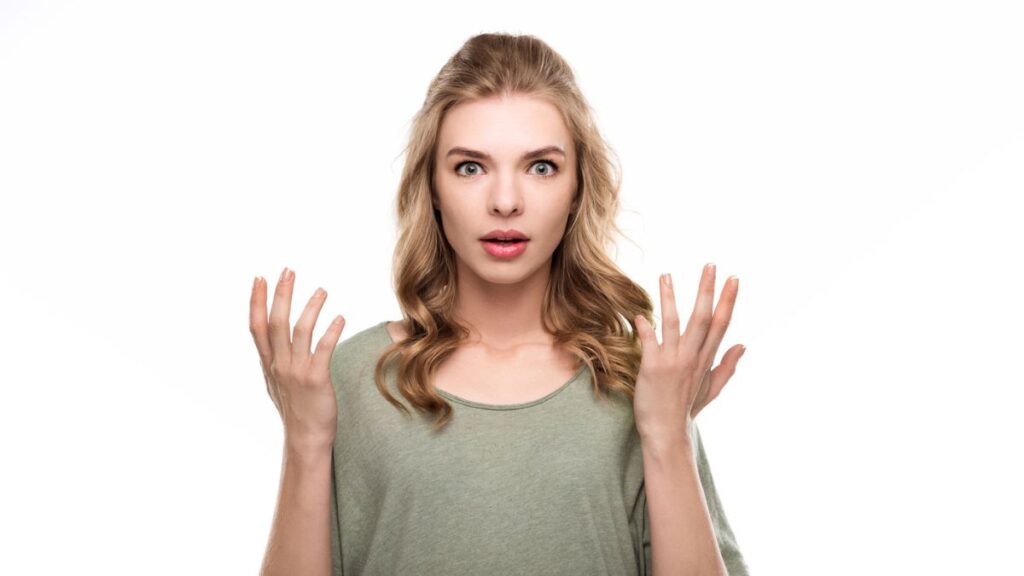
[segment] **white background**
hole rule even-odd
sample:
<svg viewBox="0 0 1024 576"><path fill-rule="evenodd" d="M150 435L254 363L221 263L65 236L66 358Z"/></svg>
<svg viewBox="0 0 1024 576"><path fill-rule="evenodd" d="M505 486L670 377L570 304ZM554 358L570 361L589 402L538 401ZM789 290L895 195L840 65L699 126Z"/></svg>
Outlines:
<svg viewBox="0 0 1024 576"><path fill-rule="evenodd" d="M264 553L279 482L282 427L265 388L248 325L248 298L255 274L274 282L284 265L297 270L296 301L304 302L318 285L330 293L321 317L346 316L344 338L383 320L401 318L389 276L395 237L394 200L408 128L432 77L462 42L480 31L536 34L569 61L625 171L619 265L657 300L657 275L672 271L681 307L689 310L703 263L717 262L719 291L727 275L740 276L739 300L721 351L738 342L749 347L733 380L698 419L723 504L753 574L903 574L1024 573L1017 553L1024 510L1020 489L1022 295L1019 197L1024 188L1024 19L1014 2L745 2L684 4L671 10L637 1L611 9L548 2L388 4L325 2L33 2L0 2L0 218L3 385L0 403L0 573L255 574Z"/></svg>

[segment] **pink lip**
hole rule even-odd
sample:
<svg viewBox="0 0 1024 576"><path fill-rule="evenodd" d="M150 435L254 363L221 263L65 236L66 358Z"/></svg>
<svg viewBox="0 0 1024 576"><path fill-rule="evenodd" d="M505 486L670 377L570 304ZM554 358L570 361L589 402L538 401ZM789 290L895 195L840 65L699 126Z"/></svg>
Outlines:
<svg viewBox="0 0 1024 576"><path fill-rule="evenodd" d="M481 243L486 251L491 255L497 258L506 259L512 259L522 254L526 250L527 240L506 244L502 244L495 241L491 241L481 240Z"/></svg>
<svg viewBox="0 0 1024 576"><path fill-rule="evenodd" d="M528 240L528 237L523 233L515 229L505 230L495 229L480 238L481 240L486 239L493 239L497 238L504 239L515 239Z"/></svg>

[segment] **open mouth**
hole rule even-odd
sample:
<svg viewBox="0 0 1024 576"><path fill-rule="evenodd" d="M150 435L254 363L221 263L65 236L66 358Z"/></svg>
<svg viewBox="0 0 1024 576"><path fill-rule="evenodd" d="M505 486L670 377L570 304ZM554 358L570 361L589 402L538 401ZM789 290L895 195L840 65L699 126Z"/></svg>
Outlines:
<svg viewBox="0 0 1024 576"><path fill-rule="evenodd" d="M504 259L511 259L519 256L527 250L528 239L509 239L505 240L499 239L488 239L480 241L487 253L494 257Z"/></svg>

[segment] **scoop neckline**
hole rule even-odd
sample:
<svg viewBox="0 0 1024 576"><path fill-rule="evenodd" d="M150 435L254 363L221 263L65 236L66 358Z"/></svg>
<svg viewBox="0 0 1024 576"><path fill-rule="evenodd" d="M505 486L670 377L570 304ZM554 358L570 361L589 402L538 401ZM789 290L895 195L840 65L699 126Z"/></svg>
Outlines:
<svg viewBox="0 0 1024 576"><path fill-rule="evenodd" d="M506 404L492 404L479 402L463 398L436 387L433 389L441 396L456 403L475 408L489 410L515 410L527 408L544 403L558 395L581 377L586 372L587 366L584 362L577 370L575 374L555 390L540 398L522 403ZM379 322L377 329L382 335L384 340L388 343L395 344L394 340L387 329L387 320Z"/></svg>

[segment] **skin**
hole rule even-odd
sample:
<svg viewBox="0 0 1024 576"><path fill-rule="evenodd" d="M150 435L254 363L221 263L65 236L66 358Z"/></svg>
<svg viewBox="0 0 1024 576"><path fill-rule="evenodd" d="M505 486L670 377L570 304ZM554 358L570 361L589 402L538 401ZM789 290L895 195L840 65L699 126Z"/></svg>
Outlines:
<svg viewBox="0 0 1024 576"><path fill-rule="evenodd" d="M712 370L712 365L731 319L738 291L738 277L730 276L725 283L718 306L713 310L716 267L711 262L704 267L695 304L683 333L679 333L679 319L670 274L663 274L660 279L662 343L658 343L651 326L639 314L636 319L642 344L642 359L637 381L634 403L635 420L642 437L674 436L681 433L687 438L691 436L697 414L718 395L734 373L745 347L738 343L726 351L720 364Z"/></svg>
<svg viewBox="0 0 1024 576"><path fill-rule="evenodd" d="M456 255L458 284L455 314L472 328L468 346L480 344L496 352L507 351L525 343L551 342L541 324L541 305L549 277L550 261L569 222L577 189L575 152L572 137L553 103L521 94L463 102L449 110L441 126L435 160L434 207L440 211L443 230ZM478 239L493 229L517 229L530 237L525 253L512 260L500 260L486 253ZM550 153L536 159L522 160L523 153L551 145L560 147L566 154ZM487 153L493 159L480 159L460 154L446 155L453 146Z"/></svg>
<svg viewBox="0 0 1024 576"><path fill-rule="evenodd" d="M250 330L258 351L268 393L278 410L285 428L285 438L289 445L298 449L311 448L315 449L333 443L336 427L336 402L329 374L329 360L344 328L343 316L336 316L311 355L310 350L313 329L327 296L326 290L318 287L306 305L292 332L289 327L290 310L295 273L285 267L278 281L268 320L266 309L266 281L260 276L255 280L250 303Z"/></svg>
<svg viewBox="0 0 1024 576"><path fill-rule="evenodd" d="M471 335L437 370L435 386L467 399L496 404L523 402L539 397L568 380L576 370L577 359L553 345L553 337L542 328L541 307L549 277L551 259L577 206L576 157L572 137L556 106L542 99L521 94L462 102L449 110L441 124L436 156L433 206L440 212L443 231L456 256L457 280L455 315L470 327ZM478 239L494 229L517 229L529 238L525 253L512 260L499 260L486 252ZM408 332L396 321L386 325L394 340L401 340ZM563 150L525 159L525 153L553 145ZM448 154L455 147L481 152L489 159L463 153ZM488 373L486 381L479 380L480 373Z"/></svg>
<svg viewBox="0 0 1024 576"><path fill-rule="evenodd" d="M636 320L642 344L642 359L635 390L634 413L643 453L645 486L649 506L653 572L660 576L674 574L726 576L727 572L720 552L700 480L692 442L695 416L720 393L734 372L745 349L741 344L730 347L717 367L711 368L732 314L738 290L738 277L727 278L718 306L712 309L715 284L715 266L710 263L704 268L695 305L683 334L679 334L679 321L670 274L662 275L660 285L662 316L662 341L660 345L651 326L639 315Z"/></svg>
<svg viewBox="0 0 1024 576"><path fill-rule="evenodd" d="M289 325L290 311L295 274L285 267L277 284L269 317L267 313L267 282L258 275L254 282L250 302L250 330L257 348L268 394L282 418L285 439L282 457L282 470L275 514L260 574L264 576L295 574L329 576L331 572L330 525L330 496L332 448L336 432L337 405L329 374L329 361L344 327L344 318L337 315L318 342L314 353L310 353L312 332L327 295L321 287L317 289L306 305L292 332Z"/></svg>

